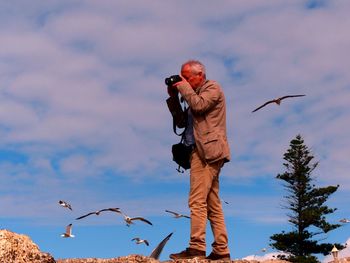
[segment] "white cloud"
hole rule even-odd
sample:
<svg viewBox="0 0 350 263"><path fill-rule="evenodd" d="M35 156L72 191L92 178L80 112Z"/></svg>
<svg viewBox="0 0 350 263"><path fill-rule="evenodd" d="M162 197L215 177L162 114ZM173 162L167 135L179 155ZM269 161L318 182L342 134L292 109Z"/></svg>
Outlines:
<svg viewBox="0 0 350 263"><path fill-rule="evenodd" d="M348 69L350 60L348 55L349 33L348 4L333 3L325 8L306 10L301 2L288 1L281 4L276 1L266 3L259 1L224 1L219 5L209 2L202 4L200 9L186 1L173 3L125 2L106 1L102 4L93 2L73 3L56 1L53 5L34 4L26 9L1 3L2 10L11 10L16 16L1 15L0 70L1 91L0 96L1 146L6 149L15 145L16 151L32 157L32 162L23 164L18 174L35 167L43 177L48 170L54 175L57 169L66 176L73 172L81 179L110 170L130 178L148 176L163 177L156 172L171 164L170 145L178 139L172 133L171 121L165 105L166 91L163 81L166 76L178 72L181 63L188 58L198 58L206 62L209 76L222 84L227 98L229 132L233 161L225 167L223 174L233 179L274 178L282 170L283 154L296 134L301 133L320 161L319 175L324 183L341 184L341 192L350 188L347 178L349 149L349 110L347 105L350 98ZM266 100L289 93L304 93L307 97L282 102L281 106L271 105L252 115L252 110ZM261 206L261 201L248 206L250 212ZM59 185L67 178L63 176L50 183ZM6 162L7 169L20 169ZM52 167L57 157L61 166ZM272 220L279 220L279 216L272 216Z"/></svg>

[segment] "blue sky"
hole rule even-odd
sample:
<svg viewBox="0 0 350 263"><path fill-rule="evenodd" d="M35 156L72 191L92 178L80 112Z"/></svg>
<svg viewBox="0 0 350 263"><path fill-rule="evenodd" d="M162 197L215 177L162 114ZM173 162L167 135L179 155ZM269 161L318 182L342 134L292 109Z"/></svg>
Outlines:
<svg viewBox="0 0 350 263"><path fill-rule="evenodd" d="M350 33L350 3L344 0L334 1L257 0L215 1L76 1L72 0L30 1L13 0L0 2L0 186L1 228L28 235L38 244L41 250L51 253L55 258L100 257L105 258L137 254L149 255L158 242L170 233L174 232L160 259L166 260L169 254L183 249L188 245L189 223L187 219L175 219L165 213L166 209L188 214L187 199L189 180L188 173L178 175L171 157L171 145L179 140L173 133L171 117L164 102L167 96L164 78L178 73L182 63L189 59L198 59L206 65L208 78L219 82L226 93L228 134L233 160L225 166L221 175L221 197L230 204L224 205L232 258L241 258L253 255L263 256L260 249L267 247L272 234L290 229L283 206L284 188L275 176L283 171L283 154L296 134L301 134L319 163L315 173L317 186L340 185L339 189L326 204L339 209L327 219L335 223L350 216L348 201L350 197L349 162L350 150L350 74ZM78 221L73 219L83 214L106 207L118 207L131 216L143 216L153 222L153 227L140 223L127 228L119 215L108 213ZM272 104L253 114L252 110L268 100L288 94L307 94L302 98L286 100L279 106ZM350 237L349 225L327 235L327 242L345 243ZM74 239L62 239L60 235L69 223L73 223ZM130 241L136 236L150 240L150 248ZM62 199L71 203L73 211L65 210L57 204ZM208 228L208 254L213 236Z"/></svg>

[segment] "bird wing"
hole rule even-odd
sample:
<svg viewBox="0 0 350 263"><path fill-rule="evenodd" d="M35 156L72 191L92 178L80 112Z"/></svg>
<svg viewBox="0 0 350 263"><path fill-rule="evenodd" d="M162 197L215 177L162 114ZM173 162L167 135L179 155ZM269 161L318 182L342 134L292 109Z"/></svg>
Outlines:
<svg viewBox="0 0 350 263"><path fill-rule="evenodd" d="M176 217L181 217L190 218L190 217L179 213L167 210L165 210L166 212L174 214Z"/></svg>
<svg viewBox="0 0 350 263"><path fill-rule="evenodd" d="M121 208L111 208L107 209L113 212L120 213L121 214L122 213L120 209Z"/></svg>
<svg viewBox="0 0 350 263"><path fill-rule="evenodd" d="M121 213L121 212L119 208L105 208L107 209L102 209L97 212L100 213L104 211L110 211L114 212Z"/></svg>
<svg viewBox="0 0 350 263"><path fill-rule="evenodd" d="M135 238L134 238L130 241L135 241L133 240L139 241L141 239L137 237Z"/></svg>
<svg viewBox="0 0 350 263"><path fill-rule="evenodd" d="M140 220L148 224L153 225L151 222L141 217L133 217L135 218L131 218L131 220Z"/></svg>
<svg viewBox="0 0 350 263"><path fill-rule="evenodd" d="M307 96L305 95L288 95L281 97L278 99L282 100L286 98L298 97Z"/></svg>
<svg viewBox="0 0 350 263"><path fill-rule="evenodd" d="M172 235L173 233L173 232L171 233L163 239L151 253L150 258L153 258L158 260L161 253L165 245L168 241Z"/></svg>
<svg viewBox="0 0 350 263"><path fill-rule="evenodd" d="M80 219L84 218L93 214L96 214L96 212L90 212L90 213L83 215L77 218L76 219L76 220L80 220Z"/></svg>
<svg viewBox="0 0 350 263"><path fill-rule="evenodd" d="M177 213L172 211L166 210L165 209L166 212L176 215L180 215Z"/></svg>
<svg viewBox="0 0 350 263"><path fill-rule="evenodd" d="M149 242L146 240L144 240L144 243L148 246L149 246Z"/></svg>
<svg viewBox="0 0 350 263"><path fill-rule="evenodd" d="M260 109L271 103L275 102L275 100L272 100L268 101L262 105L252 111L253 112L255 112Z"/></svg>

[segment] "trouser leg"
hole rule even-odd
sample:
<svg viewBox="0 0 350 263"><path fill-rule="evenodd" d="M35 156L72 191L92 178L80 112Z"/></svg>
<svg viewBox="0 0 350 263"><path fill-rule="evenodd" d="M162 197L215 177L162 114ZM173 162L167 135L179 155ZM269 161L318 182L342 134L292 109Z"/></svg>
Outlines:
<svg viewBox="0 0 350 263"><path fill-rule="evenodd" d="M219 195L219 177L220 167L214 167L212 172L218 174L213 179L212 186L209 192L207 200L208 219L209 219L214 238L214 242L212 244L212 249L214 253L221 255L229 253L228 244L228 237L224 217L221 201Z"/></svg>
<svg viewBox="0 0 350 263"><path fill-rule="evenodd" d="M190 187L189 200L188 202L191 213L191 225L190 248L193 248L204 251L206 250L206 243L205 238L206 232L207 210L207 206L206 201L209 190L211 186L211 179L207 177L206 166L201 160L195 150L192 154L191 164L190 179Z"/></svg>
<svg viewBox="0 0 350 263"><path fill-rule="evenodd" d="M191 162L190 182L189 205L191 212L191 230L190 247L193 248L204 251L206 250L206 244L205 240L206 236L206 223L208 218L210 221L214 237L213 248L214 252L220 254L228 253L227 242L227 236L221 204L219 196L219 185L218 176L222 163L221 161L213 164L208 164L204 162L199 158L198 153L194 151Z"/></svg>

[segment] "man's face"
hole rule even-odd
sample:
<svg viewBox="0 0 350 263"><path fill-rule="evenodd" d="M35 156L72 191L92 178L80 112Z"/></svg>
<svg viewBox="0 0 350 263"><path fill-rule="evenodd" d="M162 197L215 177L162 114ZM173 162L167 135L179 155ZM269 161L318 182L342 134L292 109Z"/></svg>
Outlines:
<svg viewBox="0 0 350 263"><path fill-rule="evenodd" d="M185 65L181 71L181 75L186 79L194 90L195 90L202 85L204 78L204 76L202 72L196 73L194 73L189 65Z"/></svg>

